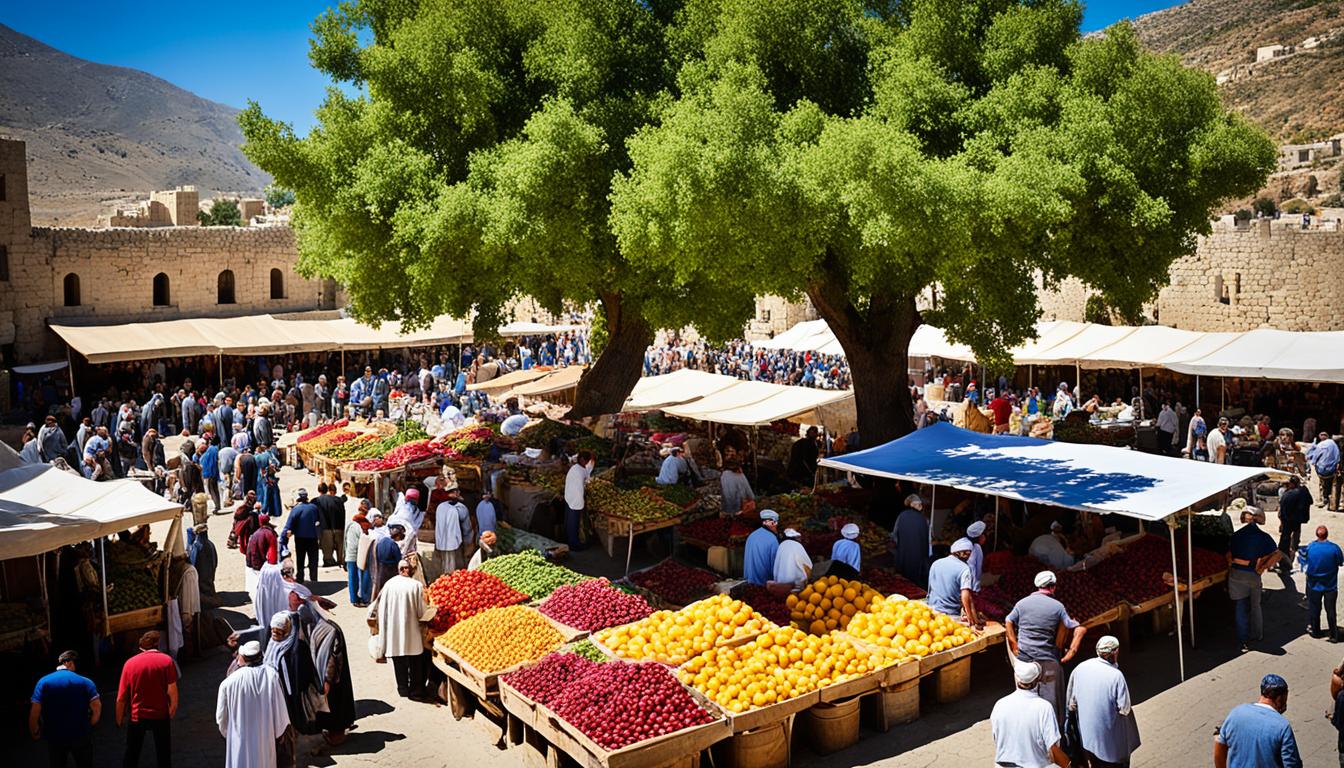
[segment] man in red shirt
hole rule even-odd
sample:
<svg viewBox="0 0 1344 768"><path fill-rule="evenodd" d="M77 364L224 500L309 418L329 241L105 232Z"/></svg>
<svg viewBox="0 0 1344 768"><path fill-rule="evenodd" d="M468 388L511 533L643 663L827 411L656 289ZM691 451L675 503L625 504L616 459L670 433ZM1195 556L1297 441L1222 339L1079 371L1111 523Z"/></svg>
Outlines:
<svg viewBox="0 0 1344 768"><path fill-rule="evenodd" d="M994 434L1008 433L1010 418L1013 409L1011 403L1002 393L998 393L996 397L989 403L988 408L992 411L994 419L994 425L993 430Z"/></svg>
<svg viewBox="0 0 1344 768"><path fill-rule="evenodd" d="M116 722L119 728L126 720L128 713L130 719L123 765L127 768L138 766L146 731L154 735L157 768L167 768L171 765L169 724L178 707L177 668L172 658L158 650L160 635L158 631L151 630L143 634L139 642L140 651L123 665L116 704Z"/></svg>

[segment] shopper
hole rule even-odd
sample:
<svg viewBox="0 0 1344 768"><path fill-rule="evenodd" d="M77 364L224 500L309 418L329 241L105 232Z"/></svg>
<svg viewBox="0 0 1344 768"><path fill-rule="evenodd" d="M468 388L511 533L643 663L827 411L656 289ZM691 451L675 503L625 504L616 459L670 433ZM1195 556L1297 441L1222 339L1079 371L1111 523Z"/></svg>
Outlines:
<svg viewBox="0 0 1344 768"><path fill-rule="evenodd" d="M221 735L226 739L225 768L278 768L276 743L288 730L290 723L280 678L275 669L262 663L263 653L261 644L255 640L243 644L239 651L239 665L218 687L215 719Z"/></svg>
<svg viewBox="0 0 1344 768"><path fill-rule="evenodd" d="M722 501L721 514L726 517L732 517L738 514L742 510L744 502L751 501L754 505L755 495L741 465L735 460L726 460L724 464L723 472L720 477L720 483L722 491Z"/></svg>
<svg viewBox="0 0 1344 768"><path fill-rule="evenodd" d="M782 584L788 584L795 591L801 588L809 579L813 565L812 560L801 541L801 533L793 528L787 528L784 532L784 540L779 544L772 569L772 581Z"/></svg>
<svg viewBox="0 0 1344 768"><path fill-rule="evenodd" d="M400 561L397 574L386 582L375 598L369 616L376 621L377 632L375 644L376 656L389 658L393 665L398 694L402 697L417 700L426 700L425 685L426 680L422 626L434 617L436 608L425 600L424 584L414 578L414 565L406 561Z"/></svg>
<svg viewBox="0 0 1344 768"><path fill-rule="evenodd" d="M318 485L318 494L313 503L317 506L321 525L319 539L323 567L344 566L344 560L340 559L342 539L345 529L345 496L336 496L336 487L334 483L329 485L323 482Z"/></svg>
<svg viewBox="0 0 1344 768"><path fill-rule="evenodd" d="M498 524L498 507L494 500L492 491L487 487L482 490L481 498L475 509L475 527L478 532L477 537L481 534L488 531L492 532L496 531Z"/></svg>
<svg viewBox="0 0 1344 768"><path fill-rule="evenodd" d="M1241 514L1242 527L1230 537L1229 548L1230 567L1228 578L1228 592L1235 609L1236 630L1242 653L1249 650L1249 642L1261 640L1263 632L1263 621L1261 611L1262 574L1275 564L1282 555L1273 538L1259 528L1259 523L1263 521L1263 513L1252 507L1243 507Z"/></svg>
<svg viewBox="0 0 1344 768"><path fill-rule="evenodd" d="M1317 506L1325 506L1331 511L1338 511L1338 497L1335 492L1336 476L1340 461L1340 451L1338 445L1327 432L1321 431L1318 436L1316 442L1306 449L1306 458L1320 481L1320 495L1317 500ZM1304 433L1304 437L1310 433Z"/></svg>
<svg viewBox="0 0 1344 768"><path fill-rule="evenodd" d="M287 542L292 535L295 543L293 547L298 576L302 578L306 561L311 581L317 581L319 535L323 529L320 510L317 506L309 501L307 490L300 488L296 494L296 502L289 512L281 538Z"/></svg>
<svg viewBox="0 0 1344 768"><path fill-rule="evenodd" d="M1034 581L1037 591L1018 601L1005 620L1006 638L1010 653L1016 660L1038 662L1041 666L1040 695L1053 706L1057 719L1062 723L1065 689L1062 678L1062 665L1069 662L1078 652L1087 629L1069 616L1062 603L1052 596L1057 579L1052 571L1042 571L1035 576ZM1073 633L1068 648L1061 657L1056 638L1061 627Z"/></svg>
<svg viewBox="0 0 1344 768"><path fill-rule="evenodd" d="M839 575L843 578L857 579L861 570L862 550L857 540L860 534L860 527L853 523L846 523L841 530L841 536L833 545L831 555L832 564L829 573ZM848 569L843 575L836 571L838 566L843 566Z"/></svg>
<svg viewBox="0 0 1344 768"><path fill-rule="evenodd" d="M356 607L365 607L370 599L371 587L371 579L370 572L362 567L359 558L360 541L362 536L370 530L372 525L368 518L370 503L367 499L361 499L358 510L346 525L344 532L344 559L347 576L350 603Z"/></svg>
<svg viewBox="0 0 1344 768"><path fill-rule="evenodd" d="M591 451L581 450L566 476L564 498L566 504L565 529L567 543L571 551L581 551L584 547L579 539L580 522L585 508L586 488L596 461Z"/></svg>
<svg viewBox="0 0 1344 768"><path fill-rule="evenodd" d="M1311 508L1313 501L1309 490L1303 486L1299 477L1291 475L1287 481L1285 490L1279 500L1280 535L1278 545L1283 557L1278 567L1286 574L1290 573L1293 560L1300 545L1301 526L1309 522Z"/></svg>
<svg viewBox="0 0 1344 768"><path fill-rule="evenodd" d="M178 708L177 668L172 658L159 650L160 632L152 630L142 634L138 644L139 652L125 663L121 673L115 711L117 727L128 724L123 765L127 768L138 766L146 733L153 734L157 768L168 768L171 764L170 723Z"/></svg>
<svg viewBox="0 0 1344 768"><path fill-rule="evenodd" d="M434 554L435 566L440 574L448 574L465 567L466 561L461 556L463 541L459 516L466 513L466 508L455 494L449 493L445 501L439 504L435 511L435 531Z"/></svg>
<svg viewBox="0 0 1344 768"><path fill-rule="evenodd" d="M95 684L89 679L76 673L78 654L71 649L59 654L57 669L38 680L32 695L29 716L29 732L34 741L43 738L47 741L50 768L65 768L69 756L78 768L92 768L93 762L92 728L97 725L101 714L101 701Z"/></svg>
<svg viewBox="0 0 1344 768"><path fill-rule="evenodd" d="M1344 553L1338 545L1328 540L1328 529L1323 525L1316 528L1315 539L1304 550L1308 620L1307 630L1312 637L1320 637L1320 614L1323 607L1327 618L1328 636L1331 642L1339 642L1336 620L1337 585L1339 569L1344 566Z"/></svg>
<svg viewBox="0 0 1344 768"><path fill-rule="evenodd" d="M1038 694L1042 673L1039 663L1016 661L1014 665L1015 691L996 702L991 713L991 732L995 747L995 764L999 766L1026 766L1039 767L1053 764L1063 768L1069 765L1069 759L1060 747L1060 732L1053 706Z"/></svg>
<svg viewBox="0 0 1344 768"><path fill-rule="evenodd" d="M1119 640L1110 635L1101 637L1096 646L1096 657L1080 663L1070 676L1066 699L1069 711L1077 720L1082 749L1086 751L1089 764L1096 768L1129 765L1133 753L1141 744L1126 679L1118 666Z"/></svg>
<svg viewBox="0 0 1344 768"><path fill-rule="evenodd" d="M1283 715L1288 705L1288 685L1281 676L1270 673L1262 678L1259 701L1249 704L1241 704L1232 709L1216 732L1213 750L1214 768L1263 768L1270 766L1285 768L1299 768L1303 765L1291 725Z"/></svg>

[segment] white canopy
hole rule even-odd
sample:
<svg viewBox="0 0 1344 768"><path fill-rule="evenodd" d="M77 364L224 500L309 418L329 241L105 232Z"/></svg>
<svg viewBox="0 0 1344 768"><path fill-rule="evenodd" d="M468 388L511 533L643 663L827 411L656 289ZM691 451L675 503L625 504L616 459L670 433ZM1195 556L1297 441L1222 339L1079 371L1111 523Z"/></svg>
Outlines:
<svg viewBox="0 0 1344 768"><path fill-rule="evenodd" d="M94 482L45 464L34 464L0 472L0 560L36 555L67 545L94 539L144 524L177 518L181 515L181 505L169 501L131 480Z"/></svg>
<svg viewBox="0 0 1344 768"><path fill-rule="evenodd" d="M516 387L499 397L504 398L516 396L539 397L575 388L586 370L586 366L575 365L556 369L544 376Z"/></svg>
<svg viewBox="0 0 1344 768"><path fill-rule="evenodd" d="M1344 382L1344 332L1292 332L1269 329L1257 329L1240 334L1219 348L1199 357L1167 363L1166 367L1185 374L1254 378L1265 378L1338 383Z"/></svg>
<svg viewBox="0 0 1344 768"><path fill-rule="evenodd" d="M666 414L686 419L747 426L759 426L786 419L830 426L827 420L845 422L845 426L852 426L853 417L845 415L853 410L853 393L849 391L825 390L755 381L743 381L724 376L715 376L731 383L690 401L661 408Z"/></svg>
<svg viewBox="0 0 1344 768"><path fill-rule="evenodd" d="M800 322L770 339L753 342L753 346L766 349L784 349L802 351L812 351L834 338L825 320L811 320Z"/></svg>
<svg viewBox="0 0 1344 768"><path fill-rule="evenodd" d="M517 386L531 382L550 374L555 369L548 367L535 367L510 372L484 382L473 383L467 386L467 391L483 391L492 398Z"/></svg>
<svg viewBox="0 0 1344 768"><path fill-rule="evenodd" d="M694 401L737 384L739 380L733 377L690 369L679 369L666 374L643 377L637 383L622 409L626 412L650 411Z"/></svg>

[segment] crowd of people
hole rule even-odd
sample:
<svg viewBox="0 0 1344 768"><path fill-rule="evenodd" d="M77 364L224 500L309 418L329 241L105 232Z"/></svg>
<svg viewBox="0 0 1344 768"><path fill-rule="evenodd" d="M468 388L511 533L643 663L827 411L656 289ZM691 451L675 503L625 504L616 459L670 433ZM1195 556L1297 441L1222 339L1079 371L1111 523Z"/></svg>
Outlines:
<svg viewBox="0 0 1344 768"><path fill-rule="evenodd" d="M853 381L844 355L824 355L817 352L762 348L740 338L721 345L712 345L702 340L691 340L675 335L668 335L652 344L644 356L644 375L659 375L682 369L691 369L735 377L740 379L833 390L850 389Z"/></svg>

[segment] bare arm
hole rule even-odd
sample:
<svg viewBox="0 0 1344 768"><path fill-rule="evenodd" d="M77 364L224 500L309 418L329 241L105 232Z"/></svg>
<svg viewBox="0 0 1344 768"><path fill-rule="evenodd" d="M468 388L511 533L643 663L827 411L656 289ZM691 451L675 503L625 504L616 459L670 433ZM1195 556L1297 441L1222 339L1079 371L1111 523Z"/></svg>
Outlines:
<svg viewBox="0 0 1344 768"><path fill-rule="evenodd" d="M1050 756L1053 763L1061 768L1069 768L1071 762L1066 753L1061 748L1058 742L1050 746Z"/></svg>
<svg viewBox="0 0 1344 768"><path fill-rule="evenodd" d="M1283 554L1281 550L1275 549L1269 554L1259 559L1256 564L1256 573L1262 574L1275 564L1281 558Z"/></svg>
<svg viewBox="0 0 1344 768"><path fill-rule="evenodd" d="M90 703L90 726L97 726L101 716L101 699L93 699Z"/></svg>
<svg viewBox="0 0 1344 768"><path fill-rule="evenodd" d="M983 622L977 613L974 604L972 591L969 589L961 589L961 601L962 613L970 624L978 629L983 627Z"/></svg>
<svg viewBox="0 0 1344 768"><path fill-rule="evenodd" d="M40 727L41 704L37 702L32 702L30 708L28 724L30 735L33 740L38 740L41 734Z"/></svg>
<svg viewBox="0 0 1344 768"><path fill-rule="evenodd" d="M178 707L178 684L175 682L169 684L167 689L169 701L169 718L174 718Z"/></svg>
<svg viewBox="0 0 1344 768"><path fill-rule="evenodd" d="M1074 629L1071 642L1065 654L1061 659L1061 663L1067 663L1076 655L1087 632L1087 627L1080 625Z"/></svg>
<svg viewBox="0 0 1344 768"><path fill-rule="evenodd" d="M119 727L123 725L126 719L127 701L123 698L119 696L116 702L115 711L115 718L117 726Z"/></svg>
<svg viewBox="0 0 1344 768"><path fill-rule="evenodd" d="M1228 749L1226 745L1215 740L1213 751L1213 758L1214 768L1227 768Z"/></svg>
<svg viewBox="0 0 1344 768"><path fill-rule="evenodd" d="M1011 655L1017 657L1018 648L1017 637L1014 624L1011 620L1005 620L1005 628L1006 640Z"/></svg>

